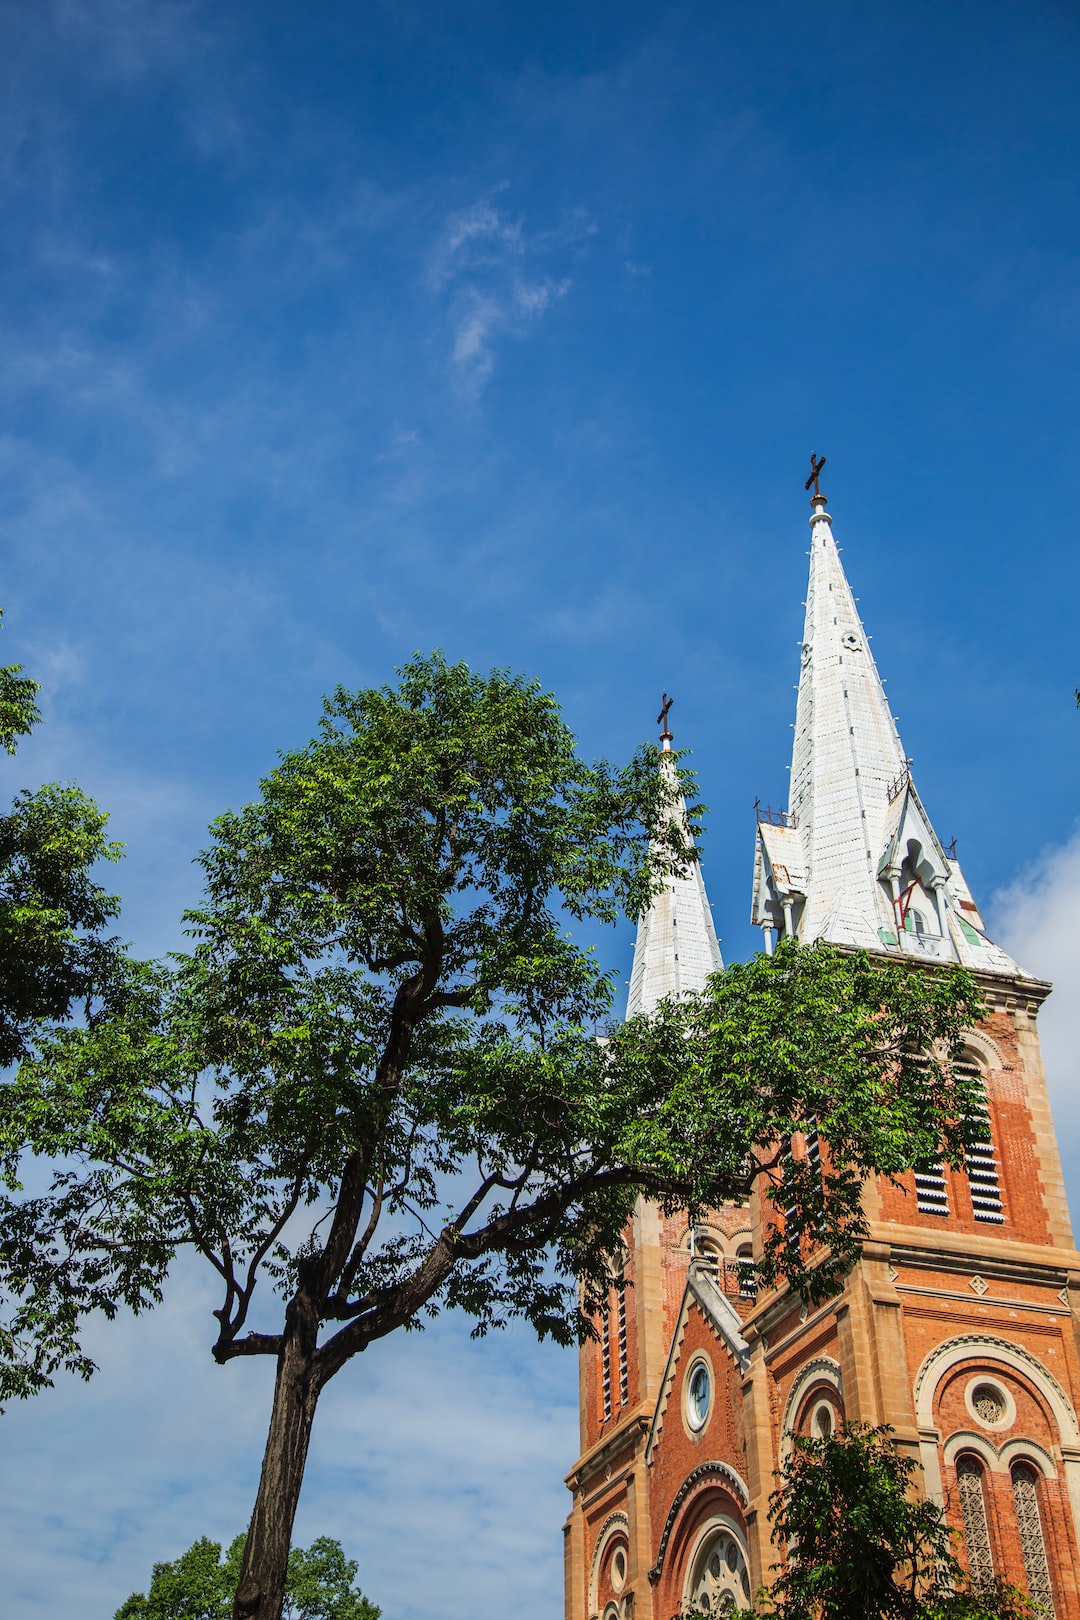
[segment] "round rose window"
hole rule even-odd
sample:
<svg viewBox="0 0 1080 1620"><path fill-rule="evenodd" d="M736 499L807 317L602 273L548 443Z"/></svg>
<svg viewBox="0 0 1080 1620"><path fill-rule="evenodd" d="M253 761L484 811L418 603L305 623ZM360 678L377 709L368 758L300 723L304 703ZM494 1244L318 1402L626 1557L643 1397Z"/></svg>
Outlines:
<svg viewBox="0 0 1080 1620"><path fill-rule="evenodd" d="M746 1557L738 1540L730 1530L722 1529L709 1539L698 1556L688 1591L688 1606L712 1615L725 1615L737 1608L745 1608L750 1602L750 1582Z"/></svg>

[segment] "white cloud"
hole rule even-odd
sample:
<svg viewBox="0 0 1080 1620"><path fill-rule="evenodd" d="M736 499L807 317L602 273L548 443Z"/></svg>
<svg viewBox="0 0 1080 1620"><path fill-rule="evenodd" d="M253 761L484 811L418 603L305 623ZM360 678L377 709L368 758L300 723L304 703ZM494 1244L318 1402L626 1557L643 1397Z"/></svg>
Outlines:
<svg viewBox="0 0 1080 1620"><path fill-rule="evenodd" d="M550 254L575 247L594 233L596 227L577 209L560 228L530 236L521 221L496 206L493 198L505 185L468 207L451 213L432 252L427 280L433 292L449 294L452 321L451 372L459 391L472 398L480 393L494 370L498 336L521 336L568 293L572 278L525 270Z"/></svg>
<svg viewBox="0 0 1080 1620"><path fill-rule="evenodd" d="M1065 1165L1066 1181L1075 1183L1076 1195L1070 1198L1075 1212L1080 1210L1080 949L1077 919L1080 914L1080 827L1063 846L1046 850L1013 884L996 895L993 904L993 934L1026 970L1054 983L1054 990L1039 1015L1039 1029L1057 1132Z"/></svg>
<svg viewBox="0 0 1080 1620"><path fill-rule="evenodd" d="M295 1535L302 1545L320 1533L336 1536L360 1565L360 1583L391 1620L496 1620L505 1613L509 1593L522 1620L545 1620L558 1609L561 1583L561 1523L570 1502L561 1479L577 1452L576 1381L572 1355L535 1344L523 1330L471 1343L465 1322L446 1318L424 1334L401 1334L355 1359L327 1390L319 1410ZM6 1465L0 1485L0 1514L7 1527L4 1612L8 1620L59 1620L72 1614L110 1615L131 1590L144 1589L153 1561L174 1556L201 1534L225 1540L242 1528L252 1504L269 1406L271 1364L240 1362L218 1369L209 1356L212 1292L206 1278L189 1265L181 1268L166 1305L151 1317L99 1327L93 1338L102 1371L87 1385L69 1381L4 1416Z"/></svg>
<svg viewBox="0 0 1080 1620"><path fill-rule="evenodd" d="M497 208L489 196L466 208L450 213L434 251L429 274L432 284L437 288L456 278L466 269L502 264L509 258L520 258L526 250L522 221L511 219ZM507 189L503 184L496 191Z"/></svg>

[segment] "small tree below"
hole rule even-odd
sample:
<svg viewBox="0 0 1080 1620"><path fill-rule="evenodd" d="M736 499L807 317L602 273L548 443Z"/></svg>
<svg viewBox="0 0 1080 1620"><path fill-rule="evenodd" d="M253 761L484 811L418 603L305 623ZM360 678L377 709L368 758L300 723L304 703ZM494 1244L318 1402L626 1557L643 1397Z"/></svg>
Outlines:
<svg viewBox="0 0 1080 1620"><path fill-rule="evenodd" d="M770 1502L773 1540L787 1554L784 1570L770 1591L760 1594L757 1614L783 1620L992 1620L1029 1620L1037 1612L1023 1593L1002 1583L991 1593L976 1593L953 1551L954 1536L937 1504L912 1494L920 1465L895 1449L891 1428L851 1425L842 1433L814 1439L796 1438Z"/></svg>
<svg viewBox="0 0 1080 1620"><path fill-rule="evenodd" d="M116 1613L115 1620L228 1620L240 1574L246 1536L237 1536L222 1557L222 1545L202 1537L175 1560L154 1565L149 1592L132 1594ZM338 1541L320 1536L307 1549L294 1547L289 1555L282 1620L378 1620L381 1612L354 1584L358 1565L346 1557Z"/></svg>

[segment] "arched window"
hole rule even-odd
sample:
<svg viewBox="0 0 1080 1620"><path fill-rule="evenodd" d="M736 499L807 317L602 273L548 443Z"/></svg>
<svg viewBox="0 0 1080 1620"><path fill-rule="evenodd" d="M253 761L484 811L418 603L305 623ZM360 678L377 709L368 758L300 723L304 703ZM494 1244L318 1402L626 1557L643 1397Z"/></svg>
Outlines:
<svg viewBox="0 0 1080 1620"><path fill-rule="evenodd" d="M736 1261L738 1269L739 1292L742 1297L755 1300L757 1293L757 1280L754 1268L753 1248L751 1243L741 1243L736 1252Z"/></svg>
<svg viewBox="0 0 1080 1620"><path fill-rule="evenodd" d="M973 1456L965 1455L957 1462L958 1493L971 1582L977 1593L986 1594L992 1591L996 1580L986 1512L982 1466Z"/></svg>
<svg viewBox="0 0 1080 1620"><path fill-rule="evenodd" d="M726 1523L705 1539L695 1559L685 1596L686 1606L711 1615L725 1615L749 1605L751 1595L749 1571L745 1550L733 1527Z"/></svg>
<svg viewBox="0 0 1080 1620"><path fill-rule="evenodd" d="M1050 1615L1054 1615L1054 1602L1038 1499L1037 1471L1029 1464L1020 1462L1012 1470L1013 1493L1026 1579L1031 1599Z"/></svg>
<svg viewBox="0 0 1080 1620"><path fill-rule="evenodd" d="M688 1228L686 1241L691 1257L715 1267L721 1265L723 1254L723 1244L719 1234L705 1225L698 1225Z"/></svg>

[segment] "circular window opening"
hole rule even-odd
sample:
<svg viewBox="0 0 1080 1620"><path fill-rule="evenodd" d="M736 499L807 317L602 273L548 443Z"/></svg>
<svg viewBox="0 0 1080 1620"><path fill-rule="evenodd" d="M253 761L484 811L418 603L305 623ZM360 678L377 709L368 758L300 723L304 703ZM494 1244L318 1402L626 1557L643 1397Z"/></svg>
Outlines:
<svg viewBox="0 0 1080 1620"><path fill-rule="evenodd" d="M817 1438L828 1438L834 1433L835 1425L835 1419L833 1409L829 1403L823 1401L817 1405L812 1415L811 1427L813 1436Z"/></svg>
<svg viewBox="0 0 1080 1620"><path fill-rule="evenodd" d="M973 1418L984 1428L1005 1429L1016 1421L1015 1403L1005 1387L995 1381L984 1376L971 1379L964 1392L965 1403Z"/></svg>
<svg viewBox="0 0 1080 1620"><path fill-rule="evenodd" d="M703 1428L708 1418L711 1402L711 1377L708 1365L699 1361L691 1370L687 1384L686 1413L689 1426L696 1431Z"/></svg>
<svg viewBox="0 0 1080 1620"><path fill-rule="evenodd" d="M710 1615L727 1615L737 1608L744 1608L750 1601L749 1572L745 1555L738 1541L730 1531L724 1530L708 1541L697 1561L688 1590L689 1606Z"/></svg>
<svg viewBox="0 0 1080 1620"><path fill-rule="evenodd" d="M621 1591L625 1582L627 1565L625 1551L620 1547L615 1553L612 1562L612 1583L616 1591Z"/></svg>

